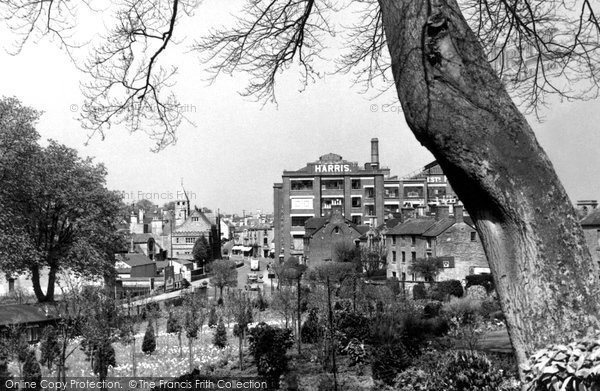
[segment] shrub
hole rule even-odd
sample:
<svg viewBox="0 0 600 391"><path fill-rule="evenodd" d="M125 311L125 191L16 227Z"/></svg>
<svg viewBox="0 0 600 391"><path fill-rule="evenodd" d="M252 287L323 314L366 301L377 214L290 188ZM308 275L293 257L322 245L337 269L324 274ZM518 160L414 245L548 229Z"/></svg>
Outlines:
<svg viewBox="0 0 600 391"><path fill-rule="evenodd" d="M216 347L221 348L221 349L226 347L227 343L227 335L225 326L222 318L220 318L217 327L215 331L214 338L213 342Z"/></svg>
<svg viewBox="0 0 600 391"><path fill-rule="evenodd" d="M446 281L442 281L435 285L432 291L431 297L435 300L442 301L447 301L451 296L458 297L462 297L464 293L462 285L460 281L456 280L448 280Z"/></svg>
<svg viewBox="0 0 600 391"><path fill-rule="evenodd" d="M269 381L276 389L279 385L279 380L281 375L287 370L288 362L286 351L293 345L293 341L291 337L291 330L271 326L263 322L249 330L249 351L253 356L257 366L258 374Z"/></svg>
<svg viewBox="0 0 600 391"><path fill-rule="evenodd" d="M211 309L209 313L208 322L208 326L212 328L213 327L217 325L218 321L216 310L217 309L213 306Z"/></svg>
<svg viewBox="0 0 600 391"><path fill-rule="evenodd" d="M440 313L442 308L442 303L439 301L431 301L433 302L428 302L425 306L423 310L423 317L428 319L429 318L433 318L439 316Z"/></svg>
<svg viewBox="0 0 600 391"><path fill-rule="evenodd" d="M116 365L116 355L114 349L109 341L105 341L94 351L93 372L102 380L106 378L108 373L108 369L110 366L115 367Z"/></svg>
<svg viewBox="0 0 600 391"><path fill-rule="evenodd" d="M58 343L58 339L56 331L53 326L49 326L44 328L42 335L40 346L40 354L41 356L40 361L42 365L46 365L50 371L54 362L60 353L60 348Z"/></svg>
<svg viewBox="0 0 600 391"><path fill-rule="evenodd" d="M348 354L351 362L350 366L360 365L365 362L366 356L366 352L365 347L363 342L356 338L352 338L343 350L344 353Z"/></svg>
<svg viewBox="0 0 600 391"><path fill-rule="evenodd" d="M301 338L303 343L314 343L319 342L323 334L323 329L319 322L319 321L316 309L311 309L308 316L307 320L302 324L301 331Z"/></svg>
<svg viewBox="0 0 600 391"><path fill-rule="evenodd" d="M373 378L376 380L380 380L389 385L392 385L398 372L407 368L410 364L410 359L405 346L401 343L391 343L381 346L377 346L377 348L373 349L371 366Z"/></svg>
<svg viewBox="0 0 600 391"><path fill-rule="evenodd" d="M346 346L351 339L364 340L368 336L370 328L370 320L362 314L348 311L341 311L336 313L335 322L335 328L339 333L340 338L339 339L342 346Z"/></svg>
<svg viewBox="0 0 600 391"><path fill-rule="evenodd" d="M596 390L600 380L600 361L597 356L600 349L600 339L576 341L566 345L553 345L537 352L529 359L529 365L521 367L526 379L526 389L530 391L541 389L558 389L567 391L590 390Z"/></svg>
<svg viewBox="0 0 600 391"><path fill-rule="evenodd" d="M262 294L261 291L258 291L258 295L257 296L253 301L253 306L256 308L261 312L266 310L269 306L269 304Z"/></svg>
<svg viewBox="0 0 600 391"><path fill-rule="evenodd" d="M441 379L436 375L415 367L411 367L401 372L394 380L393 389L397 391L440 391L444 390Z"/></svg>
<svg viewBox="0 0 600 391"><path fill-rule="evenodd" d="M481 315L486 319L494 319L494 315L498 312L502 312L500 304L497 298L486 297L481 303Z"/></svg>
<svg viewBox="0 0 600 391"><path fill-rule="evenodd" d="M152 327L152 322L148 322L148 323L143 340L142 345L142 350L145 354L149 354L153 353L156 349L156 339L153 326Z"/></svg>
<svg viewBox="0 0 600 391"><path fill-rule="evenodd" d="M488 296L487 292L486 292L485 288L484 288L480 286L471 286L471 287L467 289L467 294L465 295L473 299L480 300L485 300Z"/></svg>
<svg viewBox="0 0 600 391"><path fill-rule="evenodd" d="M500 389L504 380L500 371L493 367L491 363L483 353L462 351L455 353L451 353L449 358L441 373L442 378L448 391L461 391L465 390L476 391L488 391Z"/></svg>
<svg viewBox="0 0 600 391"><path fill-rule="evenodd" d="M28 349L26 354L26 358L23 367L23 380L28 383L34 382L37 387L25 388L31 390L40 390L41 388L40 384L42 376L41 368L37 360L34 350Z"/></svg>
<svg viewBox="0 0 600 391"><path fill-rule="evenodd" d="M443 309L443 313L450 325L451 335L457 339L462 341L466 344L468 348L472 350L476 348L482 331L480 328L482 318L480 314L481 308L481 301L472 298L468 296L461 298L454 298L449 302L444 304Z"/></svg>
<svg viewBox="0 0 600 391"><path fill-rule="evenodd" d="M0 357L0 390L3 391L8 390L5 386L7 381L12 380L12 376L8 370L8 364L5 357Z"/></svg>
<svg viewBox="0 0 600 391"><path fill-rule="evenodd" d="M423 283L419 283L413 287L413 299L416 300L422 300L427 299L427 294L425 286Z"/></svg>
<svg viewBox="0 0 600 391"><path fill-rule="evenodd" d="M168 319L167 318L166 332L169 333L177 333L181 330L181 326L175 317L174 317L172 312L169 312Z"/></svg>
<svg viewBox="0 0 600 391"><path fill-rule="evenodd" d="M480 286L484 288L488 294L492 293L495 289L494 281L492 275L488 273L483 274L471 275L466 276L466 284L465 289L469 289L471 287L476 286Z"/></svg>

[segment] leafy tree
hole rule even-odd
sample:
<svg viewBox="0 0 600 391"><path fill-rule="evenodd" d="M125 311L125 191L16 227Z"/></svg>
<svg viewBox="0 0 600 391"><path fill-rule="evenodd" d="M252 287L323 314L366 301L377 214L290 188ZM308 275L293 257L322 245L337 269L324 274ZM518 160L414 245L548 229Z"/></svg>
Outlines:
<svg viewBox="0 0 600 391"><path fill-rule="evenodd" d="M238 339L239 344L238 348L240 364L240 370L243 370L243 342L248 331L248 326L253 320L252 312L253 306L248 296L242 290L237 290L231 294L228 301L230 310L232 314L235 324L233 332Z"/></svg>
<svg viewBox="0 0 600 391"><path fill-rule="evenodd" d="M208 322L208 326L212 328L212 327L216 326L218 322L218 318L215 306L212 306L209 313Z"/></svg>
<svg viewBox="0 0 600 391"><path fill-rule="evenodd" d="M108 339L107 341L101 342L98 346L94 351L93 372L102 380L107 378L108 372L108 367L116 367L116 356L114 348Z"/></svg>
<svg viewBox="0 0 600 391"><path fill-rule="evenodd" d="M29 390L41 390L42 371L39 363L35 355L35 351L31 349L27 349L26 358L25 362L23 366L23 381L31 384L35 384L37 386L26 388Z"/></svg>
<svg viewBox="0 0 600 391"><path fill-rule="evenodd" d="M147 326L142 344L142 351L146 354L152 354L156 349L156 339L152 322L149 321Z"/></svg>
<svg viewBox="0 0 600 391"><path fill-rule="evenodd" d="M184 327L188 341L189 367L190 373L193 369L193 341L198 338L198 331L201 331L206 317L206 303L196 295L185 295L184 304L185 318Z"/></svg>
<svg viewBox="0 0 600 391"><path fill-rule="evenodd" d="M302 324L301 333L302 342L307 343L315 343L319 342L323 335L323 331L318 318L317 309L313 307L309 312L307 320Z"/></svg>
<svg viewBox="0 0 600 391"><path fill-rule="evenodd" d="M225 326L222 317L221 317L215 330L214 338L213 343L216 347L221 348L223 348L227 346L227 335Z"/></svg>
<svg viewBox="0 0 600 391"><path fill-rule="evenodd" d="M295 304L296 312L296 336L298 352L301 355L301 317L302 307L301 303L302 299L302 292L301 281L303 276L307 269L307 265L300 264L298 258L294 257L290 257L284 264L283 277L291 282L295 282L296 288L296 297L297 299ZM286 328L287 326L287 318L286 320Z"/></svg>
<svg viewBox="0 0 600 391"><path fill-rule="evenodd" d="M297 64L306 82L319 74L316 62L323 56L326 36L340 36L330 18L347 7L363 12L346 32L348 41L339 62L341 72L355 72L357 80L369 88L375 81L392 79L407 122L417 139L432 152L474 221L487 253L519 362L525 364L527 355L544 346L546 341L567 342L598 326L600 315L599 266L592 260L571 202L526 119L507 93L508 86L526 109L534 110L550 93L571 99L595 97L599 94L598 74L600 55L598 5L588 0L561 1L525 0L516 3L496 0L441 0L437 2L394 0L338 2L318 0L284 1L265 2L249 1L232 28L213 31L198 41L194 48L214 61L215 75L240 71L248 73L250 82L245 92L263 99L273 98L278 71ZM176 0L168 3L155 1L118 5L117 25L93 54L87 70L91 77L85 95L83 126L101 134L113 123L127 123L130 130L155 129L151 135L159 149L173 141L182 117L181 105L169 90L171 73L156 64L184 18L190 17L201 2ZM74 15L72 2L38 4L9 0L1 11L8 26L17 34L16 53L30 40L40 37L31 31L54 35L70 53L73 47L65 33L75 22L64 15ZM141 36L156 45L129 46ZM129 72L132 61L140 60L139 72ZM128 56L114 55L128 51Z"/></svg>
<svg viewBox="0 0 600 391"><path fill-rule="evenodd" d="M286 354L287 350L293 346L293 341L291 337L291 330L271 326L262 322L250 329L249 340L250 344L249 349L254 358L254 362L256 363L259 375L267 379L274 388L278 388L280 376L287 370L288 358Z"/></svg>
<svg viewBox="0 0 600 391"><path fill-rule="evenodd" d="M219 297L222 302L223 296L223 289L226 287L235 287L237 284L237 270L233 261L225 260L216 260L210 264L210 270L213 275L210 279L210 283L219 289L220 294Z"/></svg>
<svg viewBox="0 0 600 391"><path fill-rule="evenodd" d="M361 271L364 271L366 277L371 277L382 271L385 271L387 266L387 258L388 250L382 242L371 246L365 246L360 248L360 256L359 258Z"/></svg>
<svg viewBox="0 0 600 391"><path fill-rule="evenodd" d="M196 241L194 244L192 252L193 258L196 263L199 267L204 268L212 259L212 251L208 241L203 233Z"/></svg>
<svg viewBox="0 0 600 391"><path fill-rule="evenodd" d="M409 272L417 275L425 279L425 281L434 281L437 276L443 269L443 265L442 260L436 257L430 258L417 258L409 267Z"/></svg>
<svg viewBox="0 0 600 391"><path fill-rule="evenodd" d="M40 351L41 357L40 362L42 365L46 365L49 370L51 370L54 363L60 353L60 348L58 342L58 338L56 330L53 326L49 326L44 328L42 335L40 347Z"/></svg>
<svg viewBox="0 0 600 391"><path fill-rule="evenodd" d="M85 277L110 277L114 271L114 256L125 244L121 235L117 234L117 226L121 222L123 205L119 195L106 189L106 169L100 164L96 164L89 158L83 159L78 156L76 151L52 141L45 148L36 144L39 137L34 127L39 114L32 109L24 108L16 99L3 99L0 105L0 117L3 123L0 129L0 176L5 178L0 195L0 205L10 218L3 222L0 250L0 269L9 274L30 273L35 295L40 302L53 301L57 272L68 270ZM48 270L46 293L40 285L40 274ZM20 154L1 152L9 148Z"/></svg>

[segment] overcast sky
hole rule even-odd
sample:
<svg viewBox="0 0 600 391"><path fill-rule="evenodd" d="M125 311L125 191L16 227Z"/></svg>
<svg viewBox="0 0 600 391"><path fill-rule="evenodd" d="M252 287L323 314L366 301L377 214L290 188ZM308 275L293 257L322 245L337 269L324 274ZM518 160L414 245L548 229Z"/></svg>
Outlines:
<svg viewBox="0 0 600 391"><path fill-rule="evenodd" d="M1 52L0 93L5 96L15 96L26 104L45 112L38 127L43 139L51 138L76 149L84 156L93 156L108 167L108 188L123 191L126 201L135 201L138 195L145 195L159 205L177 196L182 178L194 204L236 213L258 209L271 212L273 208L272 184L281 180L281 171L296 169L326 153L332 152L362 164L370 159L370 138L377 137L380 141L380 162L398 175L408 174L431 161L432 157L415 139L407 126L391 91L376 99L359 93L360 89L352 86L349 75L329 75L302 90L294 70L282 74L277 87L278 106L268 104L264 106L238 94L244 87L244 77L226 76L209 86L202 66L194 54L181 54L191 42L181 36L179 45L166 53L181 67L176 90L186 110L186 115L195 125L183 123L178 133L178 143L159 153L149 152L154 143L143 133L130 134L119 126L112 128L104 141L97 137L86 146L87 135L76 120L82 99L79 89L80 75L65 55L49 40L27 45L21 54L14 57ZM596 130L600 119L599 101L581 103L555 103L545 111L545 123L531 122L540 142L550 157L572 200L600 198L600 133ZM215 0L206 0L207 11L194 22L202 23L218 14L224 24L225 16Z"/></svg>

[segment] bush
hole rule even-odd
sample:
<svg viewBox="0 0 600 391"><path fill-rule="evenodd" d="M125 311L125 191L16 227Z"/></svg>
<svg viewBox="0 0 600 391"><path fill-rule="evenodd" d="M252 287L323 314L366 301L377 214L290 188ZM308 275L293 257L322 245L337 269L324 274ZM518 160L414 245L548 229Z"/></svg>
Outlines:
<svg viewBox="0 0 600 391"><path fill-rule="evenodd" d="M476 391L487 391L500 389L504 381L502 373L493 367L491 363L483 353L462 351L455 353L451 353L449 358L441 373L442 378L448 391L461 391L465 390Z"/></svg>
<svg viewBox="0 0 600 391"><path fill-rule="evenodd" d="M41 356L40 361L42 365L46 365L50 371L54 362L60 353L60 348L58 343L58 339L56 331L53 326L49 326L44 328L42 335L40 346L40 354Z"/></svg>
<svg viewBox="0 0 600 391"><path fill-rule="evenodd" d="M495 314L498 312L502 312L500 304L497 298L486 297L481 303L481 315L486 319L494 319Z"/></svg>
<svg viewBox="0 0 600 391"><path fill-rule="evenodd" d="M445 281L441 281L433 287L431 296L433 300L444 301L449 300L450 297L462 297L464 294L463 288L461 282L457 280L449 280Z"/></svg>
<svg viewBox="0 0 600 391"><path fill-rule="evenodd" d="M210 311L209 313L208 322L208 326L212 328L212 327L217 326L218 320L216 310L217 309L213 306Z"/></svg>
<svg viewBox="0 0 600 391"><path fill-rule="evenodd" d="M177 333L181 330L181 326L175 317L174 317L172 312L169 312L168 319L167 318L166 332L169 333Z"/></svg>
<svg viewBox="0 0 600 391"><path fill-rule="evenodd" d="M427 294L425 286L423 283L419 283L413 287L413 299L416 300L422 300L427 299Z"/></svg>
<svg viewBox="0 0 600 391"><path fill-rule="evenodd" d="M485 288L484 288L480 286L471 286L471 287L467 289L466 296L467 296L473 299L480 300L485 300L488 296L487 292L486 292Z"/></svg>
<svg viewBox="0 0 600 391"><path fill-rule="evenodd" d="M108 369L110 366L115 367L116 365L116 356L115 351L109 341L105 341L94 351L93 372L102 380L106 378L108 373Z"/></svg>
<svg viewBox="0 0 600 391"><path fill-rule="evenodd" d="M396 391L440 391L444 390L440 377L415 367L411 367L401 372L394 380L393 389Z"/></svg>
<svg viewBox="0 0 600 391"><path fill-rule="evenodd" d="M153 353L156 349L156 339L153 326L152 327L152 322L148 322L148 323L143 340L142 345L142 350L145 354L149 354Z"/></svg>
<svg viewBox="0 0 600 391"><path fill-rule="evenodd" d="M442 303L439 301L431 301L433 302L428 302L425 306L423 310L423 317L427 319L432 318L439 316L440 313L442 308Z"/></svg>
<svg viewBox="0 0 600 391"><path fill-rule="evenodd" d="M264 311L269 307L269 303L268 302L263 296L261 291L259 291L257 296L253 301L253 306L259 310L260 312Z"/></svg>
<svg viewBox="0 0 600 391"><path fill-rule="evenodd" d="M339 342L342 346L346 346L351 339L365 340L369 334L370 328L370 320L362 314L348 311L341 311L335 314L335 328L340 334Z"/></svg>
<svg viewBox="0 0 600 391"><path fill-rule="evenodd" d="M319 324L319 320L316 309L311 309L308 316L307 320L302 324L301 329L301 338L303 343L315 343L320 341L323 334L323 327Z"/></svg>
<svg viewBox="0 0 600 391"><path fill-rule="evenodd" d="M222 318L220 318L217 327L215 331L214 340L213 342L216 347L221 348L221 349L226 347L227 343L227 335L225 326Z"/></svg>
<svg viewBox="0 0 600 391"><path fill-rule="evenodd" d="M468 289L473 286L480 286L485 289L487 294L492 293L495 289L494 281L492 275L488 273L484 274L470 275L466 276L466 284L465 289L469 290Z"/></svg>
<svg viewBox="0 0 600 391"><path fill-rule="evenodd" d="M23 380L28 383L33 382L35 383L36 387L27 388L25 389L32 390L40 390L41 388L40 384L42 377L41 367L38 362L34 350L28 349L26 354L26 358L23 367Z"/></svg>
<svg viewBox="0 0 600 391"><path fill-rule="evenodd" d="M402 343L390 343L383 346L379 346L375 349L373 349L371 366L372 370L373 379L380 380L389 385L393 384L397 373L409 367L410 363L410 359L406 349Z"/></svg>
<svg viewBox="0 0 600 391"><path fill-rule="evenodd" d="M553 345L534 354L529 360L530 366L521 366L526 379L526 389L530 391L541 389L558 389L567 391L590 390L596 390L600 380L600 361L597 353L600 348L600 339L576 341L566 345Z"/></svg>
<svg viewBox="0 0 600 391"><path fill-rule="evenodd" d="M293 341L291 337L291 330L271 326L263 322L254 327L249 330L249 351L252 355L257 366L258 374L273 384L274 388L278 388L280 376L287 370L288 364L287 350L293 345Z"/></svg>

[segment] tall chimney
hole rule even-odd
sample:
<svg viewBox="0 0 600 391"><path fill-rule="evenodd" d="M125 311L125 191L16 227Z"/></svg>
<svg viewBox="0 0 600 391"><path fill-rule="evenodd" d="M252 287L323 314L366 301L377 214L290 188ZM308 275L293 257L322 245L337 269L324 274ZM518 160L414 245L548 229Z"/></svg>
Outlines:
<svg viewBox="0 0 600 391"><path fill-rule="evenodd" d="M374 168L379 168L379 156L378 143L378 139L376 138L372 138L371 141L371 167Z"/></svg>

